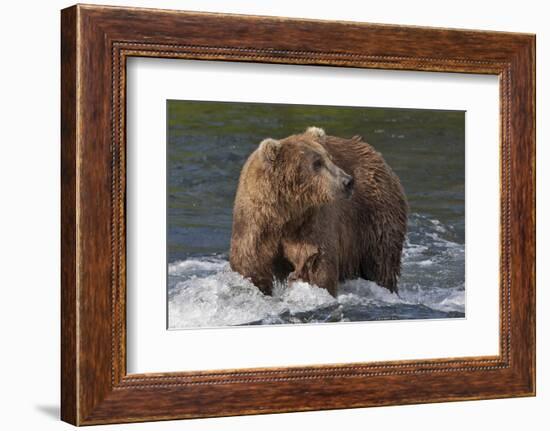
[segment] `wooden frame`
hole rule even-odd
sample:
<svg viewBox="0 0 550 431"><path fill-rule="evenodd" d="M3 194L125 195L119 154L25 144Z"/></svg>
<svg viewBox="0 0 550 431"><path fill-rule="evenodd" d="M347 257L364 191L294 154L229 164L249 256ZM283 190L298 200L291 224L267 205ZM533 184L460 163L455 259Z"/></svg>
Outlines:
<svg viewBox="0 0 550 431"><path fill-rule="evenodd" d="M63 10L61 31L62 69L62 233L61 418L76 425L374 406L535 395L535 35L321 21L78 5ZM500 352L498 356L320 366L128 375L126 371L125 329L125 66L128 56L339 66L345 67L494 74L500 76L501 165Z"/></svg>

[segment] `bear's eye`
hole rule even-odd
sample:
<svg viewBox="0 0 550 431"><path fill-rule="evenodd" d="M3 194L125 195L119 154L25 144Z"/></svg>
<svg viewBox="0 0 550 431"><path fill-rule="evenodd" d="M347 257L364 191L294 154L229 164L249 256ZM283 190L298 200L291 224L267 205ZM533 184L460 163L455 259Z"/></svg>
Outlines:
<svg viewBox="0 0 550 431"><path fill-rule="evenodd" d="M323 163L322 159L316 159L313 163L313 169L316 171L320 170L323 166L324 163Z"/></svg>

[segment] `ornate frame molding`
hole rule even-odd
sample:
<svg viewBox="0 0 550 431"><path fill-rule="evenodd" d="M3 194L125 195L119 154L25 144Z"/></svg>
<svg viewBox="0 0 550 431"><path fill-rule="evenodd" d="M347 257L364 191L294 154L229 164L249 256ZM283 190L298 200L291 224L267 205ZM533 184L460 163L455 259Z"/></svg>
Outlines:
<svg viewBox="0 0 550 431"><path fill-rule="evenodd" d="M535 227L534 146L534 35L345 23L78 5L62 11L62 419L74 424L89 424L398 404L533 395L535 374L534 231ZM501 164L500 355L493 357L442 358L433 360L342 364L319 366L127 375L126 370L126 264L125 260L126 122L126 58L133 56L391 69L493 74L500 76L501 134ZM268 33L256 34L257 25L275 31L284 29L285 39ZM306 40L311 31L321 36L319 43ZM221 30L207 34L200 29L206 24ZM340 36L336 42L327 36L337 31ZM252 391L262 395L255 400L247 396Z"/></svg>

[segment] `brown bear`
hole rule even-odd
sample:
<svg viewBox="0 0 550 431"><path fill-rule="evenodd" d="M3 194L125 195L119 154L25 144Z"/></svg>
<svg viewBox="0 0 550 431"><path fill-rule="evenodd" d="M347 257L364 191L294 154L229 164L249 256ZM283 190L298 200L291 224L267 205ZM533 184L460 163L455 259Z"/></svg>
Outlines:
<svg viewBox="0 0 550 431"><path fill-rule="evenodd" d="M230 265L233 270L248 278L265 294L271 294L274 280L302 280L327 290L336 297L338 282L346 279L365 278L396 292L403 244L406 235L407 203L400 181L378 152L358 136L347 139L329 136L320 128L310 127L305 132L279 140L269 138L262 141L243 166L235 199L230 254Z"/></svg>

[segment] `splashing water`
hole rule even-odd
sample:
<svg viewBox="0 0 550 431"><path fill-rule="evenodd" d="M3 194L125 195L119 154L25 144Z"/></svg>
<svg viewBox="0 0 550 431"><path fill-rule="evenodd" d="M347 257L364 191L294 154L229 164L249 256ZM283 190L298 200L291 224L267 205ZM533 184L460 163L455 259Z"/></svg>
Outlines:
<svg viewBox="0 0 550 431"><path fill-rule="evenodd" d="M261 324L279 324L411 319L464 317L465 307L464 262L464 245L451 241L452 233L440 221L412 213L409 223L411 229L403 251L402 276L399 282L399 295L394 294L373 282L360 279L346 281L339 286L337 298L332 297L326 290L304 282L278 283L274 286L273 296L266 296L248 280L230 269L225 255L197 256L181 261L170 263L168 269L168 312L170 329Z"/></svg>

